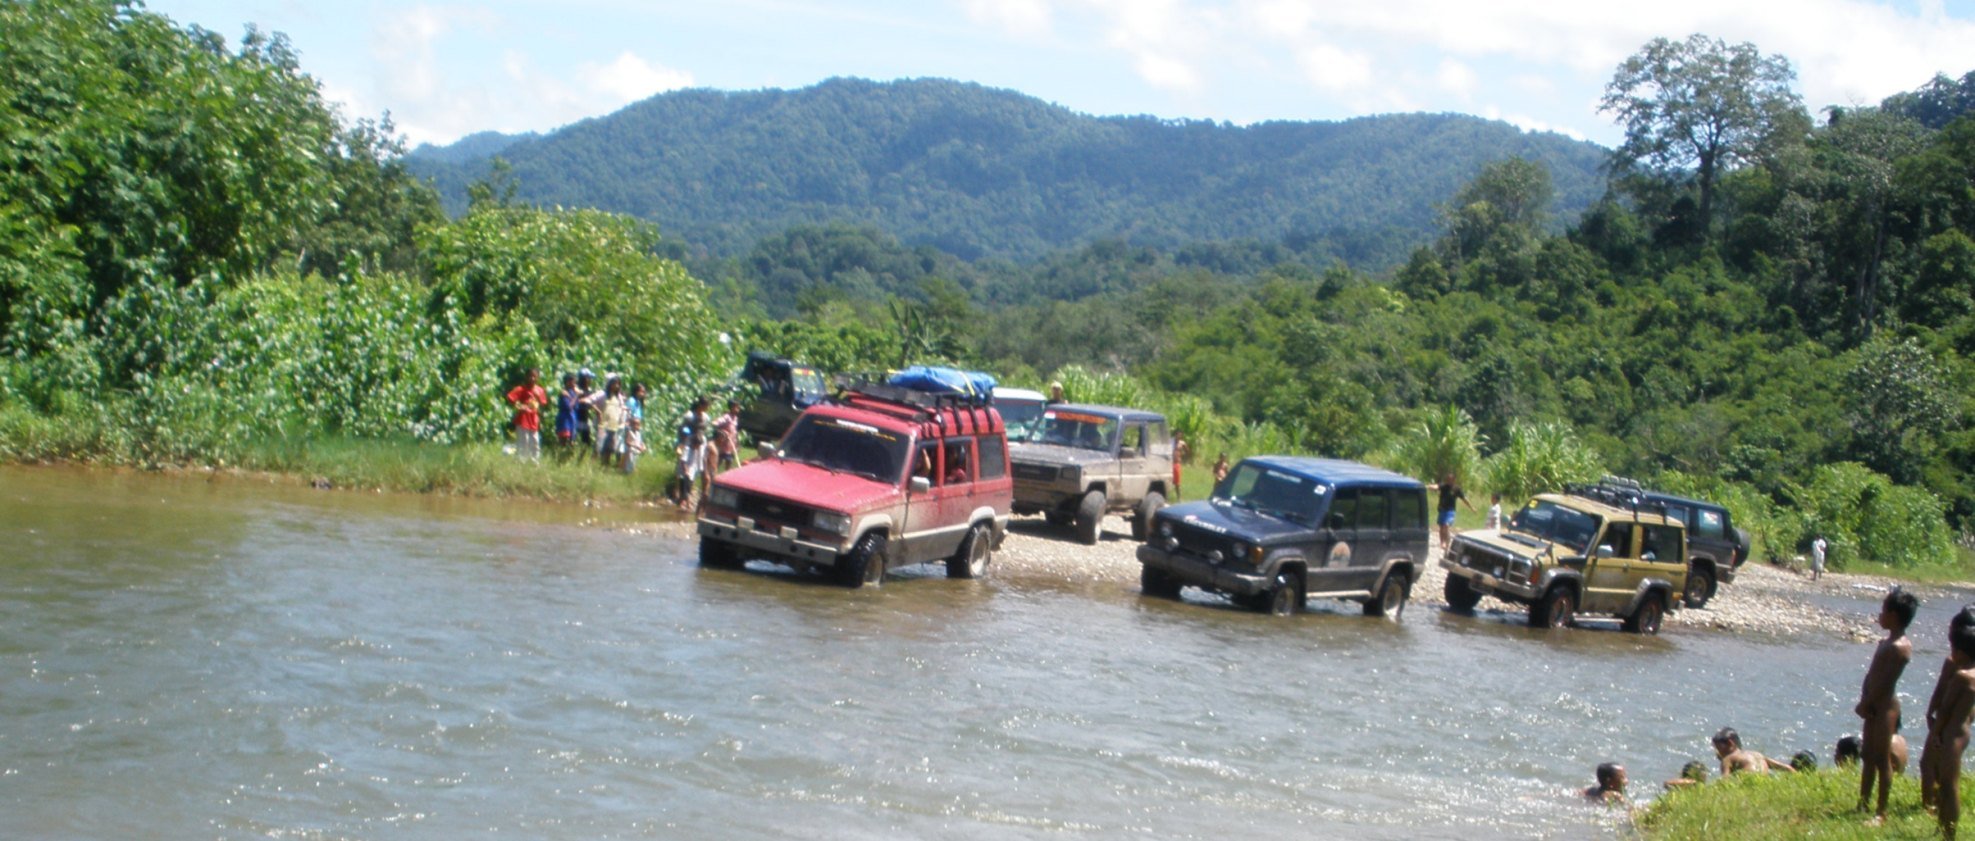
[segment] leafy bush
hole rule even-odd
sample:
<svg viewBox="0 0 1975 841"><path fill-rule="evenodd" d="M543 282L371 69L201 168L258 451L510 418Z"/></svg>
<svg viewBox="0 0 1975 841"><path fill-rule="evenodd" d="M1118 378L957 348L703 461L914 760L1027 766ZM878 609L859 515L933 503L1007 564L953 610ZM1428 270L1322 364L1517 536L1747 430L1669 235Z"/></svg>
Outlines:
<svg viewBox="0 0 1975 841"><path fill-rule="evenodd" d="M1819 466L1805 485L1792 488L1796 529L1784 531L1782 536L1799 551L1807 551L1811 540L1822 535L1828 543L1827 562L1836 570L1861 560L1906 567L1951 563L1954 557L1953 537L1945 522L1943 503L1922 489L1894 484L1890 479L1859 464L1848 462Z"/></svg>
<svg viewBox="0 0 1975 841"><path fill-rule="evenodd" d="M1479 429L1466 411L1455 406L1444 406L1420 410L1413 421L1405 427L1382 460L1402 471L1428 482L1438 482L1451 477L1457 485L1467 486L1479 475L1482 462L1480 451L1483 439Z"/></svg>
<svg viewBox="0 0 1975 841"><path fill-rule="evenodd" d="M1482 471L1489 489L1511 500L1524 500L1537 493L1558 490L1567 484L1591 481L1604 472L1595 452L1578 440L1573 430L1566 424L1552 422L1536 424L1517 422L1510 425L1508 445L1486 459Z"/></svg>

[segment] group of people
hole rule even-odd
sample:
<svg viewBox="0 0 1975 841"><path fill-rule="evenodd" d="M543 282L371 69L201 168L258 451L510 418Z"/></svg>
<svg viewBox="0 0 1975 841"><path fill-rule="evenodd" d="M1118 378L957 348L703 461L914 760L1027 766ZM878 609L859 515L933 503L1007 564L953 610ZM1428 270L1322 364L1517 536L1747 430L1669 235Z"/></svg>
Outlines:
<svg viewBox="0 0 1975 841"><path fill-rule="evenodd" d="M1904 772L1909 757L1896 686L1912 656L1912 643L1906 632L1918 611L1919 599L1896 586L1884 599L1876 623L1887 632L1874 651L1854 712L1863 719L1862 733L1838 739L1833 761L1842 767L1857 762L1861 768L1858 811L1872 813L1871 824L1882 824L1887 814L1892 775ZM1920 759L1921 806L1937 816L1943 837L1954 839L1959 819L1959 783L1962 756L1970 741L1971 717L1975 717L1975 604L1970 604L1950 619L1947 636L1951 651L1941 666L1925 715L1927 733ZM1722 775L1814 769L1816 759L1805 751L1786 764L1743 747L1738 732L1725 727L1712 737ZM1622 765L1606 762L1595 770L1596 785L1582 791L1586 798L1603 803L1625 803L1626 772ZM1669 790L1699 784L1707 779L1705 765L1690 761L1680 777L1665 784Z"/></svg>
<svg viewBox="0 0 1975 841"><path fill-rule="evenodd" d="M599 464L633 473L640 455L646 452L645 428L647 388L641 383L626 388L622 376L608 375L599 389L596 375L588 369L563 374L560 391L554 399L554 440L569 457L588 458L593 454ZM697 494L703 494L712 474L736 464L739 441L739 403L729 399L725 413L716 417L710 413L711 399L698 396L678 427L674 444L677 476L669 494L674 503L688 504ZM512 422L517 456L528 460L540 459L542 414L551 404L537 369L529 369L523 382L506 392L506 401L516 409Z"/></svg>

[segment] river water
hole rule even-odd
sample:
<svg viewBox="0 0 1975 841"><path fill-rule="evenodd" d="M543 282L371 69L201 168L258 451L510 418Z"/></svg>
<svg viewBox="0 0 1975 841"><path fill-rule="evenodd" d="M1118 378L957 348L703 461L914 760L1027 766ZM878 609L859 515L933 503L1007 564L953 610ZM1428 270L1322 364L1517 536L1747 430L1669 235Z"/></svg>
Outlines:
<svg viewBox="0 0 1975 841"><path fill-rule="evenodd" d="M772 571L700 572L688 541L595 528L586 508L335 492L264 483L56 469L0 468L0 808L9 838L1199 838L1611 838L1621 819L1569 796L1602 760L1626 763L1637 794L1649 796L1688 759L1713 759L1705 737L1723 724L1739 727L1751 747L1780 755L1829 745L1858 722L1848 714L1870 648L1829 637L1780 639L1681 629L1644 639L1612 631L1537 632L1512 617L1464 617L1418 608L1394 625L1339 608L1279 621L1213 604L1142 600L1132 587L1005 575L976 583L908 573L875 592L850 592ZM1928 632L1902 689L1923 698L1942 650Z"/></svg>

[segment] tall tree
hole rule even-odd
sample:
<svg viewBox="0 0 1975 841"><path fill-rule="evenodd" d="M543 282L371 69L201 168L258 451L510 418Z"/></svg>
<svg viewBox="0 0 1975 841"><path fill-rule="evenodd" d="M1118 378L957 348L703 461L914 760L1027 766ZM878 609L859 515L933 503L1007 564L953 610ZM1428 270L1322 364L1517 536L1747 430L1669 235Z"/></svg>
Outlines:
<svg viewBox="0 0 1975 841"><path fill-rule="evenodd" d="M1763 55L1749 42L1734 45L1697 33L1682 41L1655 38L1617 68L1601 102L1600 111L1613 114L1625 130L1626 140L1615 153L1615 163L1626 167L1642 165L1662 176L1674 176L1691 170L1698 185L1701 222L1711 224L1716 182L1726 170L1759 157L1777 141L1801 137L1810 125L1799 96L1790 88L1796 75L1785 57Z"/></svg>

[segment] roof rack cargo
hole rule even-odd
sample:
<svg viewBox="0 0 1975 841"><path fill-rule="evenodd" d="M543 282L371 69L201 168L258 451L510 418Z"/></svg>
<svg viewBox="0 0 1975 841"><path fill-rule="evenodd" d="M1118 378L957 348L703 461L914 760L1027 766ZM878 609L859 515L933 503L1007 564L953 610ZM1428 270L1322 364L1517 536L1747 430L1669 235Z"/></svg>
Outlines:
<svg viewBox="0 0 1975 841"><path fill-rule="evenodd" d="M1636 518L1642 506L1664 517L1668 516L1667 505L1660 501L1648 499L1639 483L1633 480L1612 476L1605 476L1596 483L1587 484L1583 483L1565 485L1565 492L1570 495L1595 500L1614 507L1630 509Z"/></svg>

